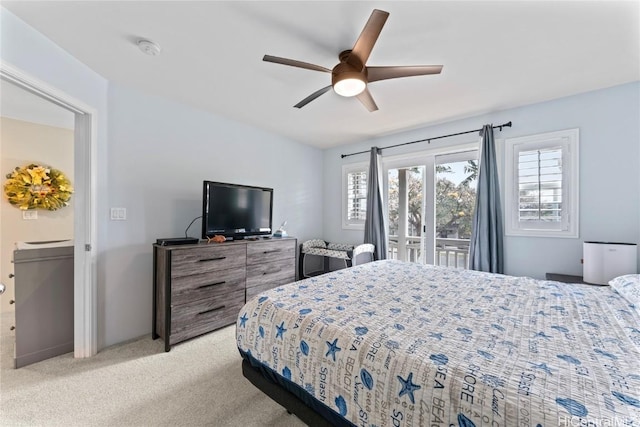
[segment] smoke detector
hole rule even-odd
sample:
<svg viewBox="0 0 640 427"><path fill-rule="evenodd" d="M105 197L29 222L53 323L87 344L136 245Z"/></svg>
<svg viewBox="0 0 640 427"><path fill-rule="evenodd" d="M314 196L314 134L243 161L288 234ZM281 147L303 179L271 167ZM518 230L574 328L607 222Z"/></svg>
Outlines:
<svg viewBox="0 0 640 427"><path fill-rule="evenodd" d="M160 54L161 50L160 46L154 42L149 40L143 39L142 39L137 42L138 47L141 51L146 54L152 56L156 56Z"/></svg>

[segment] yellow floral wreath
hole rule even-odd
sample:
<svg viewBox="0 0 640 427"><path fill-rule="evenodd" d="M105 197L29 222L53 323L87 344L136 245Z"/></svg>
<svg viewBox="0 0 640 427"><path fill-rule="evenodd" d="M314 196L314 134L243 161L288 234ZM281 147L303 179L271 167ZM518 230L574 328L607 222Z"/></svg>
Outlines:
<svg viewBox="0 0 640 427"><path fill-rule="evenodd" d="M7 180L4 185L4 193L10 203L22 210L38 209L55 210L68 206L73 189L68 178L59 170L40 165L32 164L24 167L17 167L10 173L6 175Z"/></svg>

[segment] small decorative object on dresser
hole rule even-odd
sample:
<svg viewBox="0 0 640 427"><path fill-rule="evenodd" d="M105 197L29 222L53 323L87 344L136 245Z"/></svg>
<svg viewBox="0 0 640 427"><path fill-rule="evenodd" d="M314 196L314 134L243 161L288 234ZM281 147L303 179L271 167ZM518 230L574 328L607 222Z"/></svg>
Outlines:
<svg viewBox="0 0 640 427"><path fill-rule="evenodd" d="M273 237L280 238L289 236L284 228L284 227L287 223L287 221L285 220L278 229L274 232Z"/></svg>
<svg viewBox="0 0 640 427"><path fill-rule="evenodd" d="M283 284L295 281L296 249L297 241L294 237L274 240L261 240L255 241L239 240L216 244L200 244L176 246L162 246L154 243L153 316L152 339L162 338L165 343L165 351L169 351L172 345L234 323L241 307L256 294Z"/></svg>

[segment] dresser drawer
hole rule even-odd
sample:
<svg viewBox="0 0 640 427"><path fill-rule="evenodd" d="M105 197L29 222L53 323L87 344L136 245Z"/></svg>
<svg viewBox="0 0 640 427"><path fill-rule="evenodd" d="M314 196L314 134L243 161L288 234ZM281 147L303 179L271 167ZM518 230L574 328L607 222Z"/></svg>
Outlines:
<svg viewBox="0 0 640 427"><path fill-rule="evenodd" d="M221 270L235 268L244 268L246 261L246 245L241 245L225 246L223 244L219 246L206 246L195 249L178 249L172 251L171 260L171 275L172 279L182 276L194 275L209 272L213 270Z"/></svg>
<svg viewBox="0 0 640 427"><path fill-rule="evenodd" d="M213 298L180 305L172 308L171 313L171 325L170 342L173 344L214 330L234 323L240 310L244 304L245 298L245 291L241 289L228 294L221 298Z"/></svg>
<svg viewBox="0 0 640 427"><path fill-rule="evenodd" d="M295 258L296 242L295 240L274 240L266 242L260 242L253 244L247 246L247 264L250 265L258 263L266 263L277 260L281 260L285 258Z"/></svg>
<svg viewBox="0 0 640 427"><path fill-rule="evenodd" d="M152 339L163 338L166 352L175 344L234 323L246 299L269 289L295 281L297 240L293 238L235 241L218 244L205 244L178 246L167 246L153 245L154 265Z"/></svg>
<svg viewBox="0 0 640 427"><path fill-rule="evenodd" d="M245 287L246 272L245 268L237 268L228 270L213 271L177 277L173 279L171 289L171 304L178 305L207 298L211 298L218 297L231 292L244 289Z"/></svg>
<svg viewBox="0 0 640 427"><path fill-rule="evenodd" d="M260 286L262 290L286 284L295 281L295 258L290 258L272 262L256 264L247 266L247 275L246 284L247 290L254 287Z"/></svg>

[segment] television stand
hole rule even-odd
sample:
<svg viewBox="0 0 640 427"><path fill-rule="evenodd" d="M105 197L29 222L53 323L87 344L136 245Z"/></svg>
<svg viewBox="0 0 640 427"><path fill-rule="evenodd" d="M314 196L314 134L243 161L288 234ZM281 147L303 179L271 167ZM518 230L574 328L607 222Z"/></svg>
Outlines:
<svg viewBox="0 0 640 427"><path fill-rule="evenodd" d="M153 244L153 316L152 339L162 338L165 343L165 351L169 351L172 345L234 323L240 310L247 300L269 289L296 281L296 238L288 238L265 240L258 238L254 242L247 239L219 243L165 246Z"/></svg>

